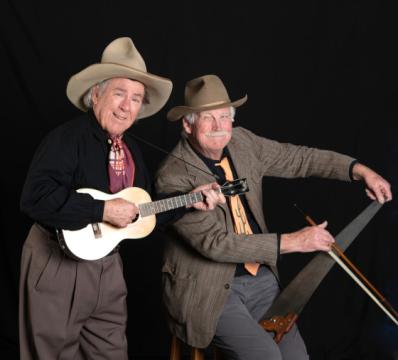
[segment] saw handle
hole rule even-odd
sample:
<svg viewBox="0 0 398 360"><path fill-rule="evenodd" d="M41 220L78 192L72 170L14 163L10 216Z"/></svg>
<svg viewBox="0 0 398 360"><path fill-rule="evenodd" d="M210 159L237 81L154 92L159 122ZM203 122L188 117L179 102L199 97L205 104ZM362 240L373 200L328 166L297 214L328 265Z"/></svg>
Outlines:
<svg viewBox="0 0 398 360"><path fill-rule="evenodd" d="M298 314L290 313L285 316L274 316L267 320L262 320L258 323L263 327L263 329L269 332L274 332L275 336L274 337L275 342L278 343L282 340L283 335L291 330L292 327L298 318Z"/></svg>

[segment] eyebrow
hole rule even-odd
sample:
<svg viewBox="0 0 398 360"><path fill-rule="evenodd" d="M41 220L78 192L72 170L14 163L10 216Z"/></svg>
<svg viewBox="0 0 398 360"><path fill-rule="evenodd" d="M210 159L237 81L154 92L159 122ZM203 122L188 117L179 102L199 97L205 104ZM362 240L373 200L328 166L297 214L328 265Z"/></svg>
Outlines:
<svg viewBox="0 0 398 360"><path fill-rule="evenodd" d="M119 91L124 93L128 92L125 89L116 87L116 88L113 89L113 91ZM133 93L133 96L138 96L143 98L144 96L144 94L138 93Z"/></svg>
<svg viewBox="0 0 398 360"><path fill-rule="evenodd" d="M205 112L201 112L200 115L209 115L214 117L215 116L211 113L207 111L203 111ZM223 115L231 115L229 111L224 111L226 112L222 112L221 111L220 116Z"/></svg>

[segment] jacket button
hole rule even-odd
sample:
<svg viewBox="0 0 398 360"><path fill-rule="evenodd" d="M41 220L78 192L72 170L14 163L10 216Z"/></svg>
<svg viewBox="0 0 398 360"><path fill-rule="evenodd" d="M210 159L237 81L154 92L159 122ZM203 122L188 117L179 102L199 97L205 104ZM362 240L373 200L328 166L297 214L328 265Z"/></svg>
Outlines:
<svg viewBox="0 0 398 360"><path fill-rule="evenodd" d="M224 286L225 289L229 289L230 288L230 284L226 283Z"/></svg>

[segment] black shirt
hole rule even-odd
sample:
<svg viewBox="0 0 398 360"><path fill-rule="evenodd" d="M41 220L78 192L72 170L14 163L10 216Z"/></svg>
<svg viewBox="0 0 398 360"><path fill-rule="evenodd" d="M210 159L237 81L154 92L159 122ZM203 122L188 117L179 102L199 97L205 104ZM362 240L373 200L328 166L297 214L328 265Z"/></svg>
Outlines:
<svg viewBox="0 0 398 360"><path fill-rule="evenodd" d="M199 157L207 166L212 173L217 175L217 182L222 186L226 181L225 174L223 170L220 166L215 165L221 161L219 160L214 160L206 157L200 153L193 147L192 148ZM255 220L249 207L245 196L241 196L241 201L244 207L248 221L252 230L253 234L257 234L262 233L261 229ZM223 151L222 157L228 157L234 179L238 178L234 165L229 153L228 148L224 148ZM240 276L248 273L243 264L238 264L236 269L235 276Z"/></svg>
<svg viewBox="0 0 398 360"><path fill-rule="evenodd" d="M93 199L91 195L78 193L74 190L81 188L93 188L109 194L108 159L109 149L108 134L101 128L92 111L89 112L56 128L46 136L35 153L23 188L20 205L23 212L42 225L52 228L75 230L96 222L102 222L104 201ZM138 146L127 130L123 138L131 153L135 163L135 171L134 186L139 187L151 193L152 184L141 153ZM162 223L181 217L185 209L157 215L157 220Z"/></svg>

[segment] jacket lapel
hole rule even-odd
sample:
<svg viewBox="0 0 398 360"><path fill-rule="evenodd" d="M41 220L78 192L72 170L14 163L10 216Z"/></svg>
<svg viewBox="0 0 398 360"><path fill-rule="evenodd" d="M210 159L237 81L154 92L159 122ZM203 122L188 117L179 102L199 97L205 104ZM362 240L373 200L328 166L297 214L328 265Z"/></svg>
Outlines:
<svg viewBox="0 0 398 360"><path fill-rule="evenodd" d="M216 181L215 177L211 175L210 169L207 166L197 155L189 144L187 139L183 138L180 143L181 149L178 155L186 162L186 168L187 172L191 178L193 183L195 187ZM226 204L221 204L217 206L219 206L227 212L228 208ZM195 165L191 166L190 164Z"/></svg>
<svg viewBox="0 0 398 360"><path fill-rule="evenodd" d="M258 172L252 168L259 165L257 164L252 164L245 155L246 153L245 149L242 148L238 140L233 136L229 144L228 145L228 149L236 171L239 178L246 178L248 183L249 191L242 196L246 197L249 207L257 223L264 233L266 231L265 220L264 222L263 213L261 199L257 199L258 195L256 191L250 191L250 188L255 186L254 182L259 183L258 186L262 186L262 179L254 179L252 176Z"/></svg>

